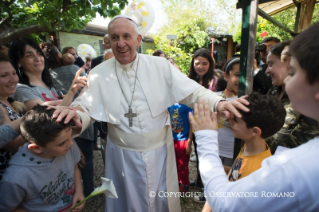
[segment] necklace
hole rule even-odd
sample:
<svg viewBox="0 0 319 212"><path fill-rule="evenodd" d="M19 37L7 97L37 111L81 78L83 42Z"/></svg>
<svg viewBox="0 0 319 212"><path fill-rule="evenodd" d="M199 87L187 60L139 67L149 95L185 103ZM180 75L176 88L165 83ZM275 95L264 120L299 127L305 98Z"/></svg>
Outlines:
<svg viewBox="0 0 319 212"><path fill-rule="evenodd" d="M132 95L130 103L128 101L125 95L121 86L117 72L116 64L116 60L115 63L115 68L117 79L119 83L119 85L124 96L126 101L129 106L128 113L126 113L123 115L127 118L128 118L129 123L129 127L132 127L132 122L134 117L137 117L137 114L132 112L132 111L131 107L134 94L135 90L137 75L137 71L139 63L139 61L138 59L137 66L135 72L135 77L134 88L132 92ZM133 64L132 65L133 67ZM134 68L133 69L134 71Z"/></svg>

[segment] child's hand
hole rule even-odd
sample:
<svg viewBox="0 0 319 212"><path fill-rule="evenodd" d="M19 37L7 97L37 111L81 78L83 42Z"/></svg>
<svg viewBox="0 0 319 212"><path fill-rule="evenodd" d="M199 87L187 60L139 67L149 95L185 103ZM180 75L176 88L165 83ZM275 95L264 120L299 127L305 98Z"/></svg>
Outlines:
<svg viewBox="0 0 319 212"><path fill-rule="evenodd" d="M75 192L74 194L71 208L72 208L81 201L85 198L83 193L82 191L80 192ZM73 212L81 212L79 211L83 210L84 206L85 206L85 202L82 203L84 204L82 204L73 210Z"/></svg>
<svg viewBox="0 0 319 212"><path fill-rule="evenodd" d="M192 130L193 128L195 132L201 130L213 130L217 131L218 127L217 120L217 114L218 113L214 112L211 119L210 112L208 101L205 102L205 106L204 108L203 101L204 100L200 100L199 102L199 106L198 104L195 104L194 108L195 120L194 119L192 113L189 113L189 121L191 124Z"/></svg>

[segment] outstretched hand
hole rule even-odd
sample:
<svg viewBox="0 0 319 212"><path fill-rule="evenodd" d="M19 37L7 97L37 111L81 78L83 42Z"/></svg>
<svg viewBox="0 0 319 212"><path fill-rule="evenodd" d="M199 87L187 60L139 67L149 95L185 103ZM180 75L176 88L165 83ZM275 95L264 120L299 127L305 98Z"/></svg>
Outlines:
<svg viewBox="0 0 319 212"><path fill-rule="evenodd" d="M208 101L205 102L205 106L203 103L203 100L200 100L198 105L197 102L194 107L194 117L192 113L189 113L189 121L191 125L195 132L201 130L213 130L217 131L218 127L217 120L217 114L215 111L211 117L211 115ZM194 118L195 115L195 120Z"/></svg>
<svg viewBox="0 0 319 212"><path fill-rule="evenodd" d="M64 121L65 124L72 120L74 121L75 126L81 128L82 126L81 120L80 119L76 112L76 110L77 109L64 106L49 106L48 109L50 109L54 108L55 110L53 114L53 118L57 118L56 119L57 122L61 122L63 118L65 118Z"/></svg>

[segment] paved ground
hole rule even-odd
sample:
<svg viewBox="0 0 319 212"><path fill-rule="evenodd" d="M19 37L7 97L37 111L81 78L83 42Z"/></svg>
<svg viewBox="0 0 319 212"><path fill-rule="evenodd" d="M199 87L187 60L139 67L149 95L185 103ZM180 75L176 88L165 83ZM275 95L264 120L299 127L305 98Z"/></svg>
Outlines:
<svg viewBox="0 0 319 212"><path fill-rule="evenodd" d="M96 150L94 152L94 186L97 187L101 185L101 181L99 177L104 176L104 166L101 154L101 152ZM182 212L200 212L204 204L199 204L194 202L191 197L187 198L188 197L184 197L182 198L181 199L181 204ZM104 195L102 196L96 197L95 199L90 202L86 203L86 205L83 211L84 212L100 212L104 211L104 205L105 207L104 200ZM189 162L190 175L190 179L195 179L196 175L196 163L194 162ZM195 190L196 189L190 189L190 192L196 192L200 191L199 189Z"/></svg>

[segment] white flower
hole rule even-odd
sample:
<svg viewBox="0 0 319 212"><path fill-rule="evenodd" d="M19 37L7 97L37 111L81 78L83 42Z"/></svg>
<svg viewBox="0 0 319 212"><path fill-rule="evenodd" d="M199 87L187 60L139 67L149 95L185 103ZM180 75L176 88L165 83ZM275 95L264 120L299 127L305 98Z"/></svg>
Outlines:
<svg viewBox="0 0 319 212"><path fill-rule="evenodd" d="M70 212L71 212L76 208L82 204L82 203L91 198L97 195L104 193L107 197L114 198L118 198L116 190L112 180L107 178L101 177L102 181L102 185L94 190L91 194L81 201L75 206L72 208Z"/></svg>
<svg viewBox="0 0 319 212"><path fill-rule="evenodd" d="M89 196L93 197L94 196L104 193L107 197L114 198L118 198L116 190L112 180L107 178L101 177L102 181L102 185L94 190Z"/></svg>

